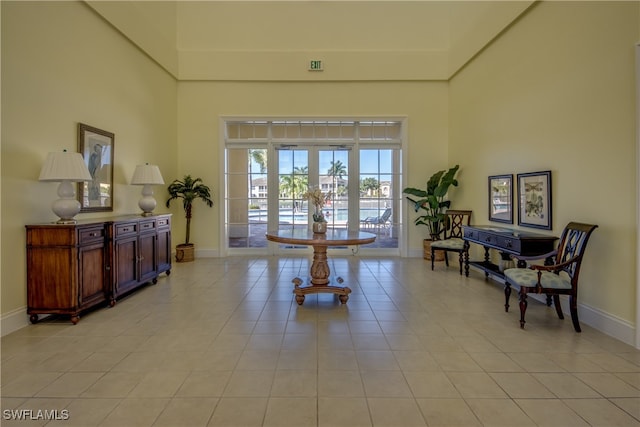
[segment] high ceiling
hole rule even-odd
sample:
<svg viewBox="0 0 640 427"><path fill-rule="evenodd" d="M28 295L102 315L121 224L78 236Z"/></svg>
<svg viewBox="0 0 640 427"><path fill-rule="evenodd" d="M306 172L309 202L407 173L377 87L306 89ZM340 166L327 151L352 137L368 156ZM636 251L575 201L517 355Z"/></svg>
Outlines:
<svg viewBox="0 0 640 427"><path fill-rule="evenodd" d="M393 61L411 68L422 68L420 79L448 79L488 43L512 23L535 2L529 1L333 1L322 0L300 1L138 1L116 2L86 0L89 5L178 79L210 79L231 78L224 74L224 63L235 63L235 78L251 79L252 73L237 73L242 64L253 61L262 65L279 61L287 65L303 57L328 58L342 65L357 59L368 66L370 61ZM395 72L389 70L371 74L371 78L391 77ZM397 73L396 79L416 78L417 73ZM270 79L270 73L261 70L261 77ZM349 76L349 69L344 69L340 75ZM281 78L296 78L294 73ZM368 74L358 70L365 80ZM274 71L273 79L279 79Z"/></svg>

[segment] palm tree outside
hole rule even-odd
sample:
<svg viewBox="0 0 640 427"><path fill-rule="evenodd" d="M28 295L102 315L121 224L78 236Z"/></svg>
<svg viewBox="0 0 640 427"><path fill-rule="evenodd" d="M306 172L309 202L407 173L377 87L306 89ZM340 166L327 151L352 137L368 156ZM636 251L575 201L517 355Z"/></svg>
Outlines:
<svg viewBox="0 0 640 427"><path fill-rule="evenodd" d="M337 181L336 177L342 180L347 173L347 167L341 160L331 161L330 166L327 171L327 175L332 177L333 184L333 188L330 190L337 195L343 195L345 191L344 185L339 185Z"/></svg>
<svg viewBox="0 0 640 427"><path fill-rule="evenodd" d="M260 173L262 174L266 173L267 169L267 149L250 149L249 151L251 160L258 164L260 169Z"/></svg>
<svg viewBox="0 0 640 427"><path fill-rule="evenodd" d="M372 177L368 177L361 180L360 189L361 193L369 197L377 197L379 194L380 185L379 181L375 178Z"/></svg>
<svg viewBox="0 0 640 427"><path fill-rule="evenodd" d="M285 175L280 178L280 183L279 187L281 194L283 194L287 197L291 197L293 200L293 210L295 211L302 210L303 206L298 207L298 203L297 199L302 197L302 195L308 190L308 169L307 165L302 167L295 167L292 175Z"/></svg>

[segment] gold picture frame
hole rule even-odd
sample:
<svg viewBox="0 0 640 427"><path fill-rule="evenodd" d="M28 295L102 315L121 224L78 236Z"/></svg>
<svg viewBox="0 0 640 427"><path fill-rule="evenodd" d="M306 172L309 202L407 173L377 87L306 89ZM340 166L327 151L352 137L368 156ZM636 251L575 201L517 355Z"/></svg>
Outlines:
<svg viewBox="0 0 640 427"><path fill-rule="evenodd" d="M113 173L114 147L115 137L113 133L96 128L82 123L78 123L78 150L82 155L92 177L92 181L78 183L78 199L81 205L81 212L113 211Z"/></svg>

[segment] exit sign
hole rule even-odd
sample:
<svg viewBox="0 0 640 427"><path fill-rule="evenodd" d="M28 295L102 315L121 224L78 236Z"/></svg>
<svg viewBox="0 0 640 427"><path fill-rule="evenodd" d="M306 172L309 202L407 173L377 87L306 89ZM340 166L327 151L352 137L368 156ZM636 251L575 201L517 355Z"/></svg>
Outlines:
<svg viewBox="0 0 640 427"><path fill-rule="evenodd" d="M311 71L323 71L323 65L322 60L310 60L309 62L309 66L308 70Z"/></svg>

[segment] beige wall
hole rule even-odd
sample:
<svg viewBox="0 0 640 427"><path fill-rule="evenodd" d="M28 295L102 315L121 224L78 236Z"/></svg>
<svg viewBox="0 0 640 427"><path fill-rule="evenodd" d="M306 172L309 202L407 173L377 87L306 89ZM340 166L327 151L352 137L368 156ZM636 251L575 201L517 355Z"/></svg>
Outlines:
<svg viewBox="0 0 640 427"><path fill-rule="evenodd" d="M324 117L338 117L399 116L408 118L410 141L410 155L407 160L408 181L413 185L421 185L426 179L426 172L447 164L447 129L448 117L447 84L443 82L244 82L180 82L179 87L178 106L179 173L202 177L211 187L217 197L221 196L220 167L220 140L219 121L221 116ZM192 223L192 238L201 250L219 250L222 245L219 241L218 225L222 214L218 208L212 211L199 204ZM410 246L421 248L423 235L413 232L410 236ZM184 235L179 225L173 235ZM217 198L217 207L222 205Z"/></svg>
<svg viewBox="0 0 640 427"><path fill-rule="evenodd" d="M487 175L552 170L553 187L553 234L558 235L566 223L573 220L598 224L588 248L582 270L579 301L599 313L605 313L631 325L636 321L636 206L637 202L635 129L637 113L635 105L634 46L638 39L638 3L544 2L536 6L472 62L450 82L451 125L449 150L451 163L461 163L465 176L455 206L474 208L475 224L488 222Z"/></svg>
<svg viewBox="0 0 640 427"><path fill-rule="evenodd" d="M3 2L2 6L2 207L1 312L4 317L16 310L23 312L26 302L25 224L56 221L49 205L56 199L57 184L38 182L40 168L48 152L65 149L77 151L77 123L81 122L115 133L114 212L99 214L79 214L78 219L138 212L137 202L141 188L128 185L136 164L146 162L159 164L166 181L176 173L176 81L123 37L86 5L78 2ZM158 187L159 211L164 211L165 190Z"/></svg>

